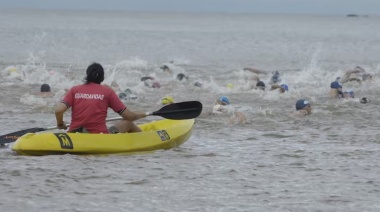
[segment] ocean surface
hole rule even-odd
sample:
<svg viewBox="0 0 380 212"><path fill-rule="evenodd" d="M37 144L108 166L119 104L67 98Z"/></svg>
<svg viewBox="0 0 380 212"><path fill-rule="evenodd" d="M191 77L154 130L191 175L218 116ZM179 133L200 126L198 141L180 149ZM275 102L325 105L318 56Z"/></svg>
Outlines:
<svg viewBox="0 0 380 212"><path fill-rule="evenodd" d="M163 13L0 9L0 135L28 128L55 126L54 107L64 93L64 89L82 83L87 66L94 61L101 63L106 71L105 84L118 83L120 92L129 87L138 98L123 100L130 110L154 111L160 108L160 98L170 94L177 102L195 100L202 101L205 111L209 110L219 96L227 96L234 108L247 116L248 124L228 124L228 116L211 118L202 116L196 119L191 138L178 148L146 154L95 156L82 156L68 155L35 157L19 156L11 152L10 145L0 149L0 212L25 211L90 212L99 211L280 211L340 211L345 212L380 211L380 130L379 126L380 16L360 17L299 15ZM357 65L373 75L373 81L360 84L352 82L343 85L344 90L354 90L354 99L331 99L328 95L330 83ZM267 84L266 92L246 89L253 74L244 71L244 67L254 67L265 72L258 77ZM289 86L289 91L283 94L268 89L271 76L276 69L281 74L282 82ZM308 99L313 110L311 115L300 117L293 114L297 99ZM54 96L46 99L36 95L44 82L51 86ZM148 88L139 78L153 75L162 88ZM189 77L188 81L179 81L175 78L179 72ZM166 63L173 72L168 74L159 68ZM371 100L366 105L359 102L363 96ZM65 121L70 123L70 112L65 114ZM195 82L202 83L202 87L193 86ZM118 116L110 110L109 117ZM137 123L144 123L150 119L142 119Z"/></svg>

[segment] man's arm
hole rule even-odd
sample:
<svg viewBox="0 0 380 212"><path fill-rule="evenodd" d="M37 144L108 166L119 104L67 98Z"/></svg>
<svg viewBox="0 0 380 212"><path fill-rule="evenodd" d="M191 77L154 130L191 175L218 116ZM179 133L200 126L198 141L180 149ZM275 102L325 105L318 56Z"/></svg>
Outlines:
<svg viewBox="0 0 380 212"><path fill-rule="evenodd" d="M61 103L58 104L55 109L55 113L57 124L57 128L60 129L67 129L67 127L63 120L63 116L64 112L68 109L67 105L61 102Z"/></svg>
<svg viewBox="0 0 380 212"><path fill-rule="evenodd" d="M133 112L129 110L128 109L127 107L120 115L126 120L130 121L134 121L139 119L144 118L147 116L147 113L143 112Z"/></svg>

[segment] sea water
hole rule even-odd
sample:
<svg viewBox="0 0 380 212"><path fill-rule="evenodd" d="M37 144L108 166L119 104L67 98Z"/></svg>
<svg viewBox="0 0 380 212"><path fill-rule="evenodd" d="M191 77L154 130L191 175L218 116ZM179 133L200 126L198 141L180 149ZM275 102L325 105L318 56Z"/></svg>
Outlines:
<svg viewBox="0 0 380 212"><path fill-rule="evenodd" d="M106 71L105 84L118 83L118 93L129 87L139 98L123 100L130 110L154 111L160 108L160 98L170 94L177 102L195 100L201 101L205 109L210 109L219 96L227 96L235 109L244 113L249 121L245 124L228 124L226 117L197 118L191 138L179 148L146 154L98 156L78 156L72 155L33 157L16 156L8 147L0 149L0 211L262 211L379 211L380 177L379 91L380 17L373 16L352 18L330 15L303 15L196 13L155 13L133 12L0 9L0 119L1 135L32 127L49 127L55 125L54 106L71 86L83 83L86 67L93 61L101 63ZM354 89L356 99L328 99L329 84L354 66L361 66L374 76L372 82L359 84L351 82L342 89ZM289 87L289 91L283 94L273 91L244 90L252 75L242 70L246 67L254 67L266 72L258 77L268 85L274 71L279 71L282 79ZM289 115L295 111L295 102L302 98L310 100L313 110L312 115L301 117ZM160 82L161 89L146 88L140 78L151 75ZM49 83L54 94L50 99L36 95L42 83ZM177 73L184 73L190 79L179 82L176 78ZM159 68L166 63L174 73L168 74ZM364 96L371 100L364 105L358 101ZM70 112L65 114L65 121L70 122ZM192 86L196 82L202 83L202 87ZM110 110L109 117L118 116ZM150 121L142 118L139 123Z"/></svg>

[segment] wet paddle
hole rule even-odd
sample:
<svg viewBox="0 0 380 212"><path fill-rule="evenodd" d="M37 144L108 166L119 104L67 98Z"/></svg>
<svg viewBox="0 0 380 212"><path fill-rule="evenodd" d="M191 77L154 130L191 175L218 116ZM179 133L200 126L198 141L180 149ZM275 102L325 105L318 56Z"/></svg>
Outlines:
<svg viewBox="0 0 380 212"><path fill-rule="evenodd" d="M202 110L202 104L198 101L188 101L186 102L182 102L170 104L163 107L159 110L154 112L147 112L147 115L152 116L150 115L160 116L164 118L176 120L189 119L195 118L199 116ZM0 145L7 143L15 142L18 138L27 133L34 133L49 130L58 129L55 125L54 127L42 128L38 128L38 127L26 129L14 132L4 135L0 136ZM105 120L108 121L121 120L123 117L116 117Z"/></svg>
<svg viewBox="0 0 380 212"><path fill-rule="evenodd" d="M34 128L26 129L18 131L4 135L0 136L0 145L7 143L10 143L15 141L21 136L27 133L34 133L47 130L45 129L47 128L36 128L38 127Z"/></svg>

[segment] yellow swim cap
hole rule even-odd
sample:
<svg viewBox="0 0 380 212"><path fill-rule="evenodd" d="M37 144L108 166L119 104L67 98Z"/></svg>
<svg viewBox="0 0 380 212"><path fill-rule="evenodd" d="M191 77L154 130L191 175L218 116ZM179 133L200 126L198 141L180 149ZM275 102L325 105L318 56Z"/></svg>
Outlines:
<svg viewBox="0 0 380 212"><path fill-rule="evenodd" d="M165 96L165 97L161 99L161 104L164 105L170 104L174 103L174 101L173 97L172 97L168 95L169 96Z"/></svg>
<svg viewBox="0 0 380 212"><path fill-rule="evenodd" d="M18 71L16 67L9 67L8 70L9 75L10 74L15 73L19 72Z"/></svg>
<svg viewBox="0 0 380 212"><path fill-rule="evenodd" d="M232 89L234 88L234 85L232 83L228 83L227 86L227 88Z"/></svg>

